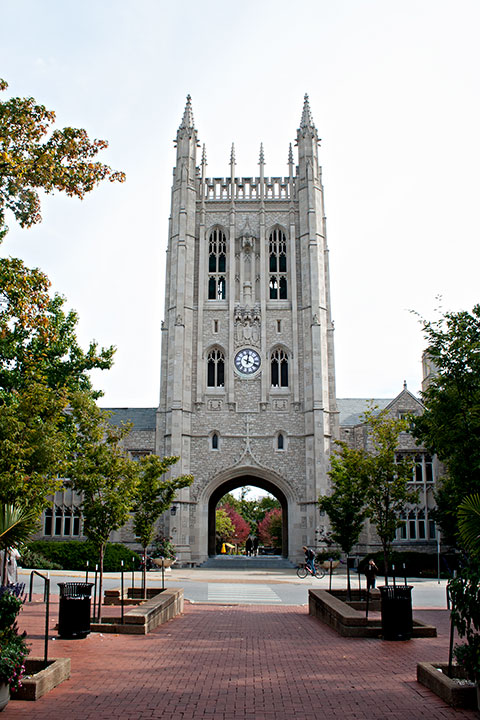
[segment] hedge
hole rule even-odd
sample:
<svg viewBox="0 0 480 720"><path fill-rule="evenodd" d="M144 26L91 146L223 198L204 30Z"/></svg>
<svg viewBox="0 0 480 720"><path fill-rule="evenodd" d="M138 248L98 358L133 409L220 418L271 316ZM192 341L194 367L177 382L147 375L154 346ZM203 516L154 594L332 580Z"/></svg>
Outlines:
<svg viewBox="0 0 480 720"><path fill-rule="evenodd" d="M395 565L395 574L402 578L404 574L403 564L405 564L405 573L407 577L437 577L438 573L438 559L436 553L431 553L411 551L393 551L390 556L389 568L392 575L392 565ZM458 567L458 557L452 553L448 554L441 553L441 577L452 577L452 571ZM368 561L373 558L379 570L379 576L383 575L383 552L370 553L359 562L359 572L364 573Z"/></svg>
<svg viewBox="0 0 480 720"><path fill-rule="evenodd" d="M49 561L58 565L64 570L85 570L88 562L90 570L94 569L99 560L98 551L95 545L89 541L67 541L63 542L47 541L33 541L27 544L27 550L35 555L41 555ZM104 555L104 572L118 572L121 568L121 560L123 560L125 570L130 570L132 566L132 558L134 558L135 568L140 568L140 556L121 543L108 543Z"/></svg>

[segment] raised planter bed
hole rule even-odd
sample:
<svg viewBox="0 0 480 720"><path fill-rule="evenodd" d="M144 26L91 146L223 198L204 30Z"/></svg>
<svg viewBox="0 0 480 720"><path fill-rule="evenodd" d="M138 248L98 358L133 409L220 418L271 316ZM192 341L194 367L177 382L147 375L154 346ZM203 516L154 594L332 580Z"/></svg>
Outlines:
<svg viewBox="0 0 480 720"><path fill-rule="evenodd" d="M476 685L472 683L459 683L458 680L466 681L466 675L463 668L454 664L452 668L453 679L447 675L448 668L448 664L423 662L417 664L417 681L432 691L450 705L455 708L474 709L480 709L478 702L478 690Z"/></svg>
<svg viewBox="0 0 480 720"><path fill-rule="evenodd" d="M378 616L366 618L364 610L359 610L347 603L343 598L343 592L346 599L346 590L337 595L338 591L316 590L309 590L309 614L331 627L340 635L346 637L365 637L380 638L382 634L381 620ZM414 619L412 638L427 637L436 637L437 633L435 627ZM373 607L379 608L379 590L372 590L372 602L369 607L374 612Z"/></svg>
<svg viewBox="0 0 480 720"><path fill-rule="evenodd" d="M183 588L170 588L159 591L157 588L154 595L124 613L124 621L122 625L120 617L104 617L100 623L91 623L91 632L130 634L147 634L159 626L183 612L184 602L184 595Z"/></svg>
<svg viewBox="0 0 480 720"><path fill-rule="evenodd" d="M17 690L11 691L11 700L20 700L35 701L70 677L70 658L59 658L49 660L46 667L42 658L36 657L31 657L26 660L25 664L27 677L22 681L22 686Z"/></svg>

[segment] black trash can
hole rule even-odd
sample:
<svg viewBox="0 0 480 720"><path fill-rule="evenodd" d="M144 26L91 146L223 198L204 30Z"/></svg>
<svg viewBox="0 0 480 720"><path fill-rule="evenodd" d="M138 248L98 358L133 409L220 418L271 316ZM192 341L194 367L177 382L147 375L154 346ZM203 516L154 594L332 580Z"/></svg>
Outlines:
<svg viewBox="0 0 480 720"><path fill-rule="evenodd" d="M407 640L411 639L413 626L411 590L413 586L405 585L389 586L379 587L381 595L381 610L382 632L384 640Z"/></svg>
<svg viewBox="0 0 480 720"><path fill-rule="evenodd" d="M91 597L91 590L94 583L70 582L65 583L58 583L60 590L59 617L58 626L58 635L63 638L84 638L90 633Z"/></svg>

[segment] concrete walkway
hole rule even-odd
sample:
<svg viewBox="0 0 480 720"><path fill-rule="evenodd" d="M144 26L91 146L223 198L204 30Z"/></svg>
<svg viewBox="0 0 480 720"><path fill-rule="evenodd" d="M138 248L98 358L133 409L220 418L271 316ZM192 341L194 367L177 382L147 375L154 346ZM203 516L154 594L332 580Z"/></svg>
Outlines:
<svg viewBox="0 0 480 720"><path fill-rule="evenodd" d="M72 678L36 702L10 701L1 719L55 720L59 718L71 720L142 720L148 718L167 720L311 720L337 718L344 720L414 720L418 718L467 720L478 717L477 713L453 710L415 681L417 661L446 661L448 652L448 614L440 609L416 612L418 616L437 625L439 637L398 642L363 639L344 639L309 616L306 608L298 606L235 606L186 603L184 615L173 620L147 636L125 636L93 634L82 640L54 640L50 642L50 656L71 657ZM41 655L45 606L38 600L26 605L20 616L20 627L27 630L35 655ZM57 599L52 597L51 636L58 617Z"/></svg>

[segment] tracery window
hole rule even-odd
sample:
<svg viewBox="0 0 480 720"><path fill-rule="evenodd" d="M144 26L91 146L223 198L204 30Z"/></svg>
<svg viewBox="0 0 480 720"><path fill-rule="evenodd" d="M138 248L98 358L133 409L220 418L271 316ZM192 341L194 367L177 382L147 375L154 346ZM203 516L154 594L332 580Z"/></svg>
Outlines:
<svg viewBox="0 0 480 720"><path fill-rule="evenodd" d="M277 228L270 233L269 240L269 297L274 300L279 299L287 299L287 250L285 233L281 229Z"/></svg>
<svg viewBox="0 0 480 720"><path fill-rule="evenodd" d="M277 349L271 353L271 387L283 388L288 387L289 382L288 373L288 355L283 349Z"/></svg>
<svg viewBox="0 0 480 720"><path fill-rule="evenodd" d="M219 348L214 348L208 353L207 368L207 387L224 387L225 358L223 353Z"/></svg>
<svg viewBox="0 0 480 720"><path fill-rule="evenodd" d="M210 233L209 240L208 273L208 300L224 300L226 297L226 237L224 232L220 228L216 228Z"/></svg>

